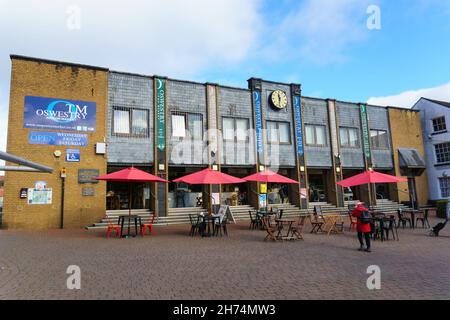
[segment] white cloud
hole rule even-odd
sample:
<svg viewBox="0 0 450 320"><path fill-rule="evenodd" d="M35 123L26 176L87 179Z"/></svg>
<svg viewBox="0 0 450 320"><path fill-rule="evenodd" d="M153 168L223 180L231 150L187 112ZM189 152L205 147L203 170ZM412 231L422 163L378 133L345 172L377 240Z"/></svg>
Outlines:
<svg viewBox="0 0 450 320"><path fill-rule="evenodd" d="M108 67L115 70L148 74L155 74L188 79L205 70L237 65L245 58L252 49L259 34L260 25L259 0L188 0L134 0L122 1L62 0L58 1L46 0L35 1L17 0L0 0L0 64L2 72L0 74L0 149L5 150L10 70L9 54L13 53L43 58ZM80 10L80 29L71 30L68 26L69 15L67 11L71 6L78 6Z"/></svg>
<svg viewBox="0 0 450 320"><path fill-rule="evenodd" d="M450 82L445 84L437 87L415 90L408 91L395 95L383 97L373 97L368 100L368 103L371 104L385 106L393 106L406 108L410 108L422 97L438 100L445 101L450 101Z"/></svg>
<svg viewBox="0 0 450 320"><path fill-rule="evenodd" d="M284 19L278 29L274 31L275 43L264 50L265 55L274 59L287 56L291 58L300 57L305 58L309 61L323 65L346 60L345 50L349 46L353 44L364 40L368 37L369 31L366 27L366 21L368 17L366 10L371 1L367 0L308 0L303 2Z"/></svg>

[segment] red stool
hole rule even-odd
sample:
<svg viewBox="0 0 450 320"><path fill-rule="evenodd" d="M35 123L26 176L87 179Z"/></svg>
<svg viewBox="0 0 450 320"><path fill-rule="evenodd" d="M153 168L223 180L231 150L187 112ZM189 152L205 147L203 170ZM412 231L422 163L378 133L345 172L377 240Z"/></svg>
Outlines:
<svg viewBox="0 0 450 320"><path fill-rule="evenodd" d="M115 231L117 237L121 237L120 236L121 227L117 224L114 224L111 219L111 218L107 216L108 223L108 227L106 235L107 240L110 237L111 231Z"/></svg>
<svg viewBox="0 0 450 320"><path fill-rule="evenodd" d="M155 217L154 215L153 215L150 222L149 223L145 223L141 224L141 229L140 227L141 234L143 237L146 233L147 228L149 232L151 234L153 234L153 225Z"/></svg>

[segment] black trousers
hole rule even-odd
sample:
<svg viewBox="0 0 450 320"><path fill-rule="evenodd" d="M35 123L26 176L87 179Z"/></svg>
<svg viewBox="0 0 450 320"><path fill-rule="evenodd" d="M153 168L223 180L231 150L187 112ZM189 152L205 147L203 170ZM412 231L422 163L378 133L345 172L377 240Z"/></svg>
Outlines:
<svg viewBox="0 0 450 320"><path fill-rule="evenodd" d="M363 236L364 236L367 249L371 247L370 234L371 233L366 233L358 232L358 238L361 246L364 246Z"/></svg>

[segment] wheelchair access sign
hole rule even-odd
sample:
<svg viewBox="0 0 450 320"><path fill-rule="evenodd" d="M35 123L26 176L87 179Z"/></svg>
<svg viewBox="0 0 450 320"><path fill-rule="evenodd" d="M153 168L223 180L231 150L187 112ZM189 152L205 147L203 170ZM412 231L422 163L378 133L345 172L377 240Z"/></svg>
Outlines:
<svg viewBox="0 0 450 320"><path fill-rule="evenodd" d="M80 162L80 150L78 149L67 149L66 152L66 162Z"/></svg>

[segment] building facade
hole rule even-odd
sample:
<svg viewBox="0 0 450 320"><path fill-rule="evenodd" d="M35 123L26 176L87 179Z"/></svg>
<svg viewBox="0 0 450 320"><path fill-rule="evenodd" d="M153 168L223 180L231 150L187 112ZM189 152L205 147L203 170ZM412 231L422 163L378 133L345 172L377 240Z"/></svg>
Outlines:
<svg viewBox="0 0 450 320"><path fill-rule="evenodd" d="M450 135L447 124L450 123L450 102L446 102L422 98L414 105L413 110L419 111L421 115L423 131L423 143L425 151L430 200L437 201L435 200L448 199L450 196Z"/></svg>
<svg viewBox="0 0 450 320"><path fill-rule="evenodd" d="M255 208L279 203L283 200L305 211L316 203L326 203L343 208L351 199L374 203L378 199L405 201L410 189L415 188L419 204L425 204L428 199L426 181L402 186L379 185L375 188L364 186L348 189L337 187L336 182L372 168L389 174L414 176L408 169L412 163L403 161L400 153L423 155L422 139L409 140L409 135L422 132L419 112L302 96L300 84L287 84L253 78L248 80L248 88L237 88L211 83L201 83L113 71L108 69L12 55L12 73L7 152L53 167L55 174L33 174L7 173L3 222L8 228L54 228L60 226L63 217L65 227L79 228L98 221L109 210L119 210L131 207L136 210L148 209L161 217L168 216L179 208L201 207L210 209L216 204L249 205ZM189 186L181 184L133 184L132 204L128 203L128 186L120 183L94 183L93 175L113 172L129 166L134 166L171 181L184 175L209 167L240 178L268 168L298 181L299 185L284 186L253 183L227 186ZM398 121L408 121L410 131L400 130ZM61 170L67 174L63 201ZM22 189L31 189L27 199L18 197ZM51 195L47 203L40 198ZM100 147L105 143L106 151L102 152Z"/></svg>

